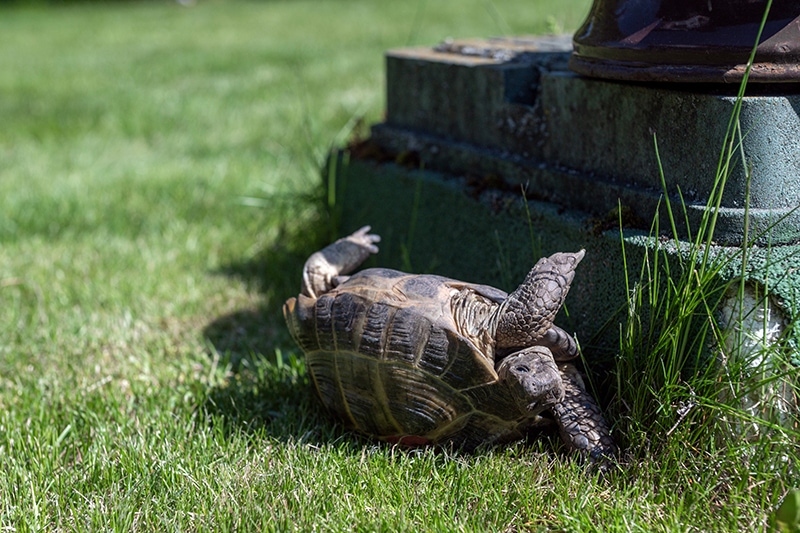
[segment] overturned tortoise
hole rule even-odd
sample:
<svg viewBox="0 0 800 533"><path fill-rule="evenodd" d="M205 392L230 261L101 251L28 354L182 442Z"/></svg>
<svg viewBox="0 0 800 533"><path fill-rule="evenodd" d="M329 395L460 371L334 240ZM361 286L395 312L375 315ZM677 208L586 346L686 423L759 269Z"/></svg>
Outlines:
<svg viewBox="0 0 800 533"><path fill-rule="evenodd" d="M370 234L367 226L313 254L304 265L301 295L286 302L283 309L289 330L306 355L307 367L324 406L349 427L380 439L412 445L449 443L468 449L522 438L529 429L555 422L566 447L595 459L613 454L614 444L598 406L586 390L577 368L565 362L579 355L574 338L552 323L563 303L577 267L585 252L556 254L540 260L512 294L487 286L467 283L433 275L412 275L384 268L368 269L347 277L376 249L379 236Z"/></svg>

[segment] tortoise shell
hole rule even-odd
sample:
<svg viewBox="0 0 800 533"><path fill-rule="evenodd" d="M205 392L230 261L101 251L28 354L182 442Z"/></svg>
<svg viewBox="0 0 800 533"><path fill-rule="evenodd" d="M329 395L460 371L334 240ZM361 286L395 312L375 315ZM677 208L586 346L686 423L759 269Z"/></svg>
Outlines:
<svg viewBox="0 0 800 533"><path fill-rule="evenodd" d="M451 442L464 448L521 438L528 428L547 422L541 415L546 406L536 409L526 408L514 400L508 384L500 379L495 368L494 341L488 337L485 323L507 297L506 292L487 286L466 283L434 275L411 275L388 269L368 269L354 275L316 298L302 294L287 301L283 311L291 333L306 355L307 366L318 395L327 409L349 427L384 440L413 444ZM469 320L455 320L454 316L465 308L470 314Z"/></svg>

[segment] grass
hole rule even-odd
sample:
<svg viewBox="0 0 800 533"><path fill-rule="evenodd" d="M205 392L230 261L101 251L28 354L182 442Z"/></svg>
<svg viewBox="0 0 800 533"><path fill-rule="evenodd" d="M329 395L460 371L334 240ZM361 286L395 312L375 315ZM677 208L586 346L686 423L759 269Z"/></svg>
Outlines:
<svg viewBox="0 0 800 533"><path fill-rule="evenodd" d="M671 225L665 233L673 238L664 240L655 217L639 280L625 280L631 297L627 323L621 332L621 351L616 362L618 430L627 437L629 454L633 457L656 457L676 470L667 472L665 478L677 478L682 470L705 476L704 482L693 485L700 494L714 486L705 496L715 501L718 489L725 494L724 499L761 502L762 509L774 508L780 496L787 495L787 504L782 506L783 515L793 517L800 455L797 410L798 369L788 362L796 356L791 323L777 344L755 343L737 328L723 329L718 309L731 305L729 298L736 297L731 313L739 323L758 322L757 311L744 307L750 245L724 251L712 245L717 214L730 170L736 163L748 168L747 156L741 150L744 133L738 120L747 80L740 87L702 222L688 237L682 237L676 228L676 216L688 216L684 204L674 208L666 193L664 207ZM740 278L726 281L721 272L738 264ZM747 529L768 529L778 524L764 520L749 523ZM797 518L790 518L782 530L794 531L800 528ZM744 243L754 242L759 236L750 235L745 222ZM664 191L668 181L659 163ZM760 304L767 300L768 293L760 291ZM706 467L694 463L693 457L706 462ZM761 324L766 335L766 313ZM752 397L761 399L753 405Z"/></svg>
<svg viewBox="0 0 800 533"><path fill-rule="evenodd" d="M664 439L652 424L633 431L622 418L618 432L631 443L626 469L599 480L553 450L554 437L475 455L429 450L405 452L348 434L319 413L302 364L283 324L279 306L298 289L304 258L330 237L325 213L315 206L320 167L331 144L340 142L355 118L376 122L382 111L383 50L455 37L574 30L588 10L589 1L537 2L447 1L443 2L299 1L201 2L190 8L162 2L0 6L0 306L0 531L96 530L221 531L232 530L402 530L733 531L765 529L772 509L789 487L797 486L796 453L782 433L763 438L769 452L732 465L733 450L715 451L692 436L704 434L694 418Z"/></svg>

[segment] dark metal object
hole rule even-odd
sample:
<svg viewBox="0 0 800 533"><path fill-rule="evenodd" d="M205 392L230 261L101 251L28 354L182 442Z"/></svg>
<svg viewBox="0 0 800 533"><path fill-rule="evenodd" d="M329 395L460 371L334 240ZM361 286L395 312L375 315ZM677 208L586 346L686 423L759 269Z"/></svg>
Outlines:
<svg viewBox="0 0 800 533"><path fill-rule="evenodd" d="M768 2L764 0L595 0L586 21L574 36L574 50L569 66L576 72L589 76L632 81L711 83L741 81ZM800 0L774 0L759 43L749 79L753 82L800 82Z"/></svg>

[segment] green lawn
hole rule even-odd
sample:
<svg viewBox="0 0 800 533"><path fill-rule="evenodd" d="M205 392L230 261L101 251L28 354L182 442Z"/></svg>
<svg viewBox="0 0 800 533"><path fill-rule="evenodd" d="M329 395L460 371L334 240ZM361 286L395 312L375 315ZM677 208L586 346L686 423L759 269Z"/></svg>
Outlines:
<svg viewBox="0 0 800 533"><path fill-rule="evenodd" d="M352 436L319 414L302 365L283 323L279 306L298 289L304 258L331 236L319 196L319 170L330 146L342 143L355 120L378 121L383 109L383 50L409 44L433 44L445 38L574 30L588 11L588 0L522 1L267 0L260 2L202 2L188 8L169 2L75 4L0 8L0 531L451 530L683 531L764 529L772 509L789 487L798 486L794 447L774 450L775 465L744 460L734 469L729 455L666 453L653 443L651 456L639 436L624 468L602 480L587 474L579 464L552 452L552 438L478 454L399 450Z"/></svg>

